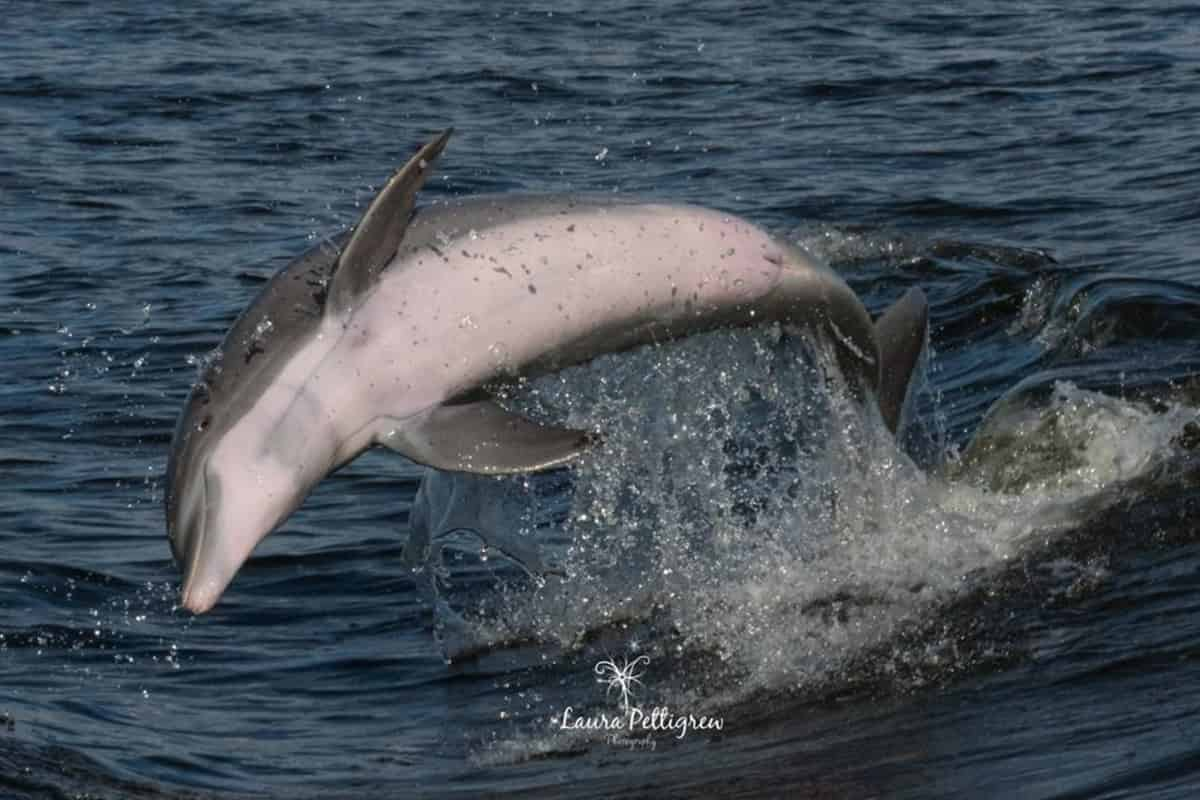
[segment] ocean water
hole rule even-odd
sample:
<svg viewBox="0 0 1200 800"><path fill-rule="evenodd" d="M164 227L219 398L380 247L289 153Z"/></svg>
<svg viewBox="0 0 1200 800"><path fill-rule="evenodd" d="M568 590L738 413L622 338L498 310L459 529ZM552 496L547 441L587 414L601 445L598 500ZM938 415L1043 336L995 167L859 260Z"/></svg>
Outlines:
<svg viewBox="0 0 1200 800"><path fill-rule="evenodd" d="M35 3L5 2L0 71L0 777L2 798L479 797L1194 797L1200 776L1200 540L1195 525L1200 477L1200 10L1185 4L1018 4L561 3L525 8L459 3ZM573 470L501 481L429 475L394 454L370 453L332 477L259 550L211 614L183 612L163 521L164 465L176 416L203 360L269 275L305 248L352 225L382 180L436 130L457 130L424 195L428 200L489 192L616 192L705 205L746 216L828 260L877 313L911 285L932 301L930 345L899 444L847 401L819 346L770 329L710 335L603 359L523 386L508 401L606 430L603 450ZM437 537L427 559L404 558L412 522L455 513L478 530ZM658 729L582 731L567 721L653 715ZM679 728L688 715L721 723Z"/></svg>

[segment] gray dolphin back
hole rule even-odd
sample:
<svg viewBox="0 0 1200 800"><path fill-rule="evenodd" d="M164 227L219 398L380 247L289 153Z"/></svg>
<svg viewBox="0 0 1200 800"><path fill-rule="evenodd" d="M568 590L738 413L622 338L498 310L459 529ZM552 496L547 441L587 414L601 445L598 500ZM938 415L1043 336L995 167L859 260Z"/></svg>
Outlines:
<svg viewBox="0 0 1200 800"><path fill-rule="evenodd" d="M175 512L181 488L180 474L192 471L193 461L204 456L206 444L222 437L255 402L263 385L272 381L286 363L287 356L316 329L323 315L328 281L347 234L341 234L328 241L322 241L291 262L270 279L251 305L239 316L191 389L177 421L167 462L165 503L171 542L176 545Z"/></svg>

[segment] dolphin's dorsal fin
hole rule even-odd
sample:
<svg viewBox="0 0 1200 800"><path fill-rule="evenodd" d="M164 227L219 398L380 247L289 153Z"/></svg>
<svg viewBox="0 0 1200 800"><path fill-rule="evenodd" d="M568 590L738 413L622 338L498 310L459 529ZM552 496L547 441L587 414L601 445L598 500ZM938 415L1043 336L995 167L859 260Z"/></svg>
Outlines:
<svg viewBox="0 0 1200 800"><path fill-rule="evenodd" d="M410 160L389 179L373 200L355 227L336 264L329 289L326 312L340 315L368 290L396 253L410 221L415 204L416 194L423 184L427 173L433 162L441 153L454 129L448 129L420 149Z"/></svg>
<svg viewBox="0 0 1200 800"><path fill-rule="evenodd" d="M881 357L880 381L878 400L882 416L889 429L895 433L900 420L912 375L927 339L928 329L928 302L922 289L914 287L883 313L874 326Z"/></svg>

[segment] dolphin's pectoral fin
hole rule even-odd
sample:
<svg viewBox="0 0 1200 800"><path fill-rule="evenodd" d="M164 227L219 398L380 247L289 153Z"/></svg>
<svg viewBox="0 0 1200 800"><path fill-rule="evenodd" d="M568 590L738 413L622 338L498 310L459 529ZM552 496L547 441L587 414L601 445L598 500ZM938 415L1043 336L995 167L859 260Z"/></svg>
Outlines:
<svg viewBox="0 0 1200 800"><path fill-rule="evenodd" d="M579 456L598 440L596 435L585 431L541 425L504 409L491 400L454 405L443 405L390 427L386 420L381 425L375 441L418 463L444 470L493 475L540 471L561 465Z"/></svg>
<svg viewBox="0 0 1200 800"><path fill-rule="evenodd" d="M899 423L912 375L927 339L928 329L928 302L922 290L914 287L885 311L875 323L875 332L881 355L880 381L878 399L882 416L889 429L894 433Z"/></svg>
<svg viewBox="0 0 1200 800"><path fill-rule="evenodd" d="M400 169L390 178L371 203L355 227L336 264L328 293L327 312L341 314L367 291L381 272L394 257L410 221L415 204L416 193L424 183L427 172L444 148L452 132L450 128L424 146Z"/></svg>

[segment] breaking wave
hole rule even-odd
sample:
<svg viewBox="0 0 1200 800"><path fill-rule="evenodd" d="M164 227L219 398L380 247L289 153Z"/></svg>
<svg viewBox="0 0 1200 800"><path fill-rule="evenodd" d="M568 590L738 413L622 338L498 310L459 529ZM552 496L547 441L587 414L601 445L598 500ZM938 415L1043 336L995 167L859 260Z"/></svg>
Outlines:
<svg viewBox="0 0 1200 800"><path fill-rule="evenodd" d="M899 645L906 632L983 587L1012 562L1154 482L1194 480L1188 431L1196 432L1196 409L1181 403L1145 405L1058 383L1051 391L1004 401L962 453L938 438L917 444L941 455L927 471L917 467L873 412L851 398L824 347L776 328L719 332L605 358L509 389L501 400L532 417L604 432L603 445L572 470L532 477L496 478L429 472L413 509L414 541L408 554L436 611L436 628L447 659L461 660L505 648L536 650L545 658L585 659L612 651L650 655L650 694L659 702L712 711L778 692L807 692L846 684L869 658L875 675L900 670L905 661L948 657L938 635ZM524 756L569 744L539 735L518 749ZM541 723L553 712L530 700L520 710ZM1087 565L1068 564L1060 570L1087 572Z"/></svg>

